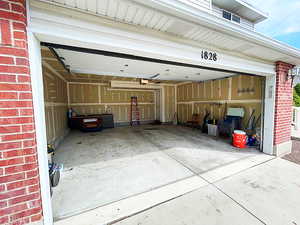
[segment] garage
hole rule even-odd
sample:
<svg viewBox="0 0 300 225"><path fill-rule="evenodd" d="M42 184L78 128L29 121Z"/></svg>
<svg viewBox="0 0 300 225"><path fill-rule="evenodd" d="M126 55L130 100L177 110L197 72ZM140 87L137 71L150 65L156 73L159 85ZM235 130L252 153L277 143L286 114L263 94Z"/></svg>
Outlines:
<svg viewBox="0 0 300 225"><path fill-rule="evenodd" d="M274 123L278 111L275 107L276 75L283 70L282 81L287 88L285 74L289 67L277 62L283 60L292 64L295 59L289 49L278 50L277 44L242 26L250 24L231 25L222 19L202 11L187 3L179 6L179 12L171 5L150 4L138 1L105 1L104 13L94 12L89 0L75 7L68 1L32 1L30 3L30 30L29 41L31 73L34 77L32 86L35 126L36 124L41 191L44 218L52 225L53 220L58 224L74 224L79 215L101 224L109 224L193 191L209 183L213 183L270 159L271 155L278 155L288 150L289 142L286 137L279 134ZM232 146L232 134L236 130L242 130L253 142L244 148L237 148ZM52 197L49 191L52 179L49 183L48 161L57 164L61 174L58 185L52 188ZM261 17L254 9L241 7L247 11L247 16ZM54 146L55 155L46 155L48 145Z"/></svg>
<svg viewBox="0 0 300 225"><path fill-rule="evenodd" d="M293 200L292 194L297 188L295 184L280 198L288 207L273 207L274 201L261 207L259 199L268 197L264 189L253 191L262 194L250 196L248 189L259 189L258 185L267 185L267 189L273 192L273 183L280 180L275 196L293 176L283 179L286 164L268 162L291 151L292 91L293 80L298 75L300 59L299 50L256 32L256 25L267 18L267 14L244 1L238 0L81 0L0 0L1 22L0 30L1 54L0 105L1 135L0 156L1 224L90 225L125 223L133 220L121 221L139 213L139 218L148 216L150 211L154 211L168 219L168 212L172 213L178 223L208 218L225 223L241 213L246 216L233 221L237 224L251 217L246 206L252 205L255 212L268 210L271 219L282 217L285 221L294 222L286 212L296 212L285 198ZM235 194L226 197L226 189ZM242 202L243 197L251 197L248 201ZM242 189L245 196L238 196ZM241 184L236 186L231 180ZM241 197L238 202L234 196Z"/></svg>
<svg viewBox="0 0 300 225"><path fill-rule="evenodd" d="M55 147L55 153L52 157L53 162L63 165L59 185L53 189L52 203L54 220L61 220L77 214L113 203L201 175L232 163L241 161L261 154L261 138L264 77L203 68L201 67L159 60L140 58L133 59L126 55L60 45L42 43L41 53L42 59L47 142ZM202 129L206 126L218 127L221 131L223 122L230 110L242 109L243 114L235 125L226 125L227 128L247 130L249 135L254 134L258 137L255 146L239 149L231 145L231 131L226 130L217 137L210 131ZM91 132L72 125L74 118L81 117L88 120L98 118L102 117L103 129ZM137 107L133 109L131 97L136 97ZM110 125L106 125L105 118L100 115L110 116ZM72 108L71 119L68 112ZM136 116L134 110L139 111Z"/></svg>

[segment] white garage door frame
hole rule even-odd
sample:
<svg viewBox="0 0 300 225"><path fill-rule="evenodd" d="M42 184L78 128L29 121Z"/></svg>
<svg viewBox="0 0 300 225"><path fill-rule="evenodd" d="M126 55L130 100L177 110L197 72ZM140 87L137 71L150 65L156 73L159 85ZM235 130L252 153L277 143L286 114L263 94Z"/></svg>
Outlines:
<svg viewBox="0 0 300 225"><path fill-rule="evenodd" d="M264 117L269 119L264 119L264 134L263 151L268 154L273 154L273 128L275 99L274 95L275 87L275 66L273 65L227 54L222 51L218 52L219 60L213 63L199 60L201 49L193 46L142 34L126 31L121 24L119 29L80 20L73 18L47 12L42 10L39 11L34 9L29 11L28 38L29 46L30 64L32 80L32 88L36 130L41 189L44 220L44 225L52 225L53 221L51 201L49 186L47 154L47 145L45 123L44 103L43 84L41 62L41 49L40 42L45 42L82 47L87 48L111 51L137 55L197 65L213 68L265 76L266 78Z"/></svg>

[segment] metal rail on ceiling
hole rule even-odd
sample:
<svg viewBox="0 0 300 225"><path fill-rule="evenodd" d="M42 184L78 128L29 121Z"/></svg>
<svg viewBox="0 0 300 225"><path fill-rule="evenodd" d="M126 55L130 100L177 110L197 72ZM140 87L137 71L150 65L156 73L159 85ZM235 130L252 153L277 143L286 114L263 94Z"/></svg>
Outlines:
<svg viewBox="0 0 300 225"><path fill-rule="evenodd" d="M62 58L63 57L60 57L53 47L51 47L47 46L52 53L62 65L66 71L69 71L67 72L71 73L70 69L65 63Z"/></svg>

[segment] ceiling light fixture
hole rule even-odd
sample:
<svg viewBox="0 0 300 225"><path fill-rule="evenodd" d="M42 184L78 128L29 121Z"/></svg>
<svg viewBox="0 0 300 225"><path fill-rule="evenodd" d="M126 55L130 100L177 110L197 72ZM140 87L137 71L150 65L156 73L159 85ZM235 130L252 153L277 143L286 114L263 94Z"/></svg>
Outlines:
<svg viewBox="0 0 300 225"><path fill-rule="evenodd" d="M149 80L145 79L140 79L140 83L141 85L145 85L149 83Z"/></svg>

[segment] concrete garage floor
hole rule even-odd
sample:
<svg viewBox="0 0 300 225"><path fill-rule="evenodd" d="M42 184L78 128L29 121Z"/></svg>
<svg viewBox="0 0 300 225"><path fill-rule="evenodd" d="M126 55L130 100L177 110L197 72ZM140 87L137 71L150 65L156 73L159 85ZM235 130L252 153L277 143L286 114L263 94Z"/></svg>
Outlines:
<svg viewBox="0 0 300 225"><path fill-rule="evenodd" d="M60 184L54 189L53 202L54 218L57 220L68 217L133 196L189 179L198 174L203 174L238 161L262 154L254 149L238 149L231 147L228 142L202 134L199 130L178 126L140 126L136 127L124 127L109 129L95 133L84 133L77 131L72 131L56 151L54 161L64 164L64 170L62 174ZM191 196L190 199L196 199L200 202L209 193L214 194L213 190L205 190L199 197ZM222 196L225 202L227 197ZM226 206L223 210L229 210Z"/></svg>

